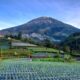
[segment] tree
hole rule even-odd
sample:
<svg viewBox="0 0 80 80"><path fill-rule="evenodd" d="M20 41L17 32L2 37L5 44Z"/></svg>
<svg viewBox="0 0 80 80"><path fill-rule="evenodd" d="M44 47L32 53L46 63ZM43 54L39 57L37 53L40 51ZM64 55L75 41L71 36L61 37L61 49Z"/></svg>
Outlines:
<svg viewBox="0 0 80 80"><path fill-rule="evenodd" d="M68 52L70 52L70 47L66 45L63 46L63 51Z"/></svg>
<svg viewBox="0 0 80 80"><path fill-rule="evenodd" d="M53 43L48 39L44 39L43 44L45 47L52 47L53 45Z"/></svg>
<svg viewBox="0 0 80 80"><path fill-rule="evenodd" d="M19 32L17 37L20 41L22 38L22 32Z"/></svg>

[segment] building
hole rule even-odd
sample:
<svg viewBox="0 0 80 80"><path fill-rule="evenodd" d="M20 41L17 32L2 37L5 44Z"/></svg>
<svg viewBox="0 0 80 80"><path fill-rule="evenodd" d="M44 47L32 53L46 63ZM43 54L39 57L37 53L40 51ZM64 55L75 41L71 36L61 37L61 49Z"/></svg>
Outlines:
<svg viewBox="0 0 80 80"><path fill-rule="evenodd" d="M35 47L38 46L33 44L22 42L18 41L14 41L12 42L11 43L11 47L14 48L24 48L31 47Z"/></svg>

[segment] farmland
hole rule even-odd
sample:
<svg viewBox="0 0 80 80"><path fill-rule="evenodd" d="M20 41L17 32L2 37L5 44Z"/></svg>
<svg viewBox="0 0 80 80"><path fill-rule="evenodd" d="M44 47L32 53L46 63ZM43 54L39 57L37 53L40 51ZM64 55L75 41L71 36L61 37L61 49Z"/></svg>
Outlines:
<svg viewBox="0 0 80 80"><path fill-rule="evenodd" d="M38 46L32 47L23 47L25 46L21 47L20 46L18 47L13 48L5 49L7 48L3 49L1 47L0 52L0 80L80 80L80 64L79 64L80 62L73 59L71 55L70 57L70 54L65 57L66 53L61 50L56 49L58 48L50 48Z"/></svg>
<svg viewBox="0 0 80 80"><path fill-rule="evenodd" d="M22 58L20 59L12 59L4 60L0 61L0 80L80 80L80 66L79 62L75 63L70 63L54 62L45 62L37 61L39 62L29 60L29 59Z"/></svg>
<svg viewBox="0 0 80 80"><path fill-rule="evenodd" d="M59 51L59 50L51 48L39 47L28 47L28 50L32 50L34 52L50 52L48 53L53 52L58 53Z"/></svg>
<svg viewBox="0 0 80 80"><path fill-rule="evenodd" d="M35 56L39 55L40 56L50 56L48 55L54 56L54 52L56 54L60 52L56 49L49 48L41 47L28 47L25 49L20 48L22 49L1 49L0 52L0 56L3 57L7 57L7 56L14 57L24 57ZM8 58L9 58L10 57L8 57Z"/></svg>

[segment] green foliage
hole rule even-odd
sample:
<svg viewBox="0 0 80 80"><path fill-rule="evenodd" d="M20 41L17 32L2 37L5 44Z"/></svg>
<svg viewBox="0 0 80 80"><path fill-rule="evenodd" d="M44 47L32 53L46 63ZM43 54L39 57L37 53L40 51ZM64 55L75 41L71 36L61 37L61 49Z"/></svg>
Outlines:
<svg viewBox="0 0 80 80"><path fill-rule="evenodd" d="M22 38L22 32L19 32L17 38L17 39L21 40Z"/></svg>
<svg viewBox="0 0 80 80"><path fill-rule="evenodd" d="M40 47L29 47L26 49L31 50L34 52L45 52L52 53L50 52L54 53L56 53L60 52L56 49L52 48Z"/></svg>
<svg viewBox="0 0 80 80"><path fill-rule="evenodd" d="M33 44L38 44L31 38L23 38L25 39L21 39L21 41L26 42Z"/></svg>
<svg viewBox="0 0 80 80"><path fill-rule="evenodd" d="M36 59L31 59L34 61L40 61L47 62L45 61L54 62L64 62L64 59L62 58L39 58L41 59L38 58Z"/></svg>
<svg viewBox="0 0 80 80"><path fill-rule="evenodd" d="M44 41L42 43L43 46L51 48L49 47L53 47L53 43L48 39L44 39Z"/></svg>
<svg viewBox="0 0 80 80"><path fill-rule="evenodd" d="M67 39L65 44L69 46L72 50L80 50L80 45L79 47L80 43L80 33L75 33L71 35L67 38Z"/></svg>
<svg viewBox="0 0 80 80"><path fill-rule="evenodd" d="M67 54L65 54L64 57L64 61L67 62L72 62L76 60L74 59L73 59L71 55Z"/></svg>
<svg viewBox="0 0 80 80"><path fill-rule="evenodd" d="M0 51L1 56L4 57L9 57L7 58L14 57L29 57L29 54L32 54L31 51L30 51L23 49L2 49L2 54Z"/></svg>

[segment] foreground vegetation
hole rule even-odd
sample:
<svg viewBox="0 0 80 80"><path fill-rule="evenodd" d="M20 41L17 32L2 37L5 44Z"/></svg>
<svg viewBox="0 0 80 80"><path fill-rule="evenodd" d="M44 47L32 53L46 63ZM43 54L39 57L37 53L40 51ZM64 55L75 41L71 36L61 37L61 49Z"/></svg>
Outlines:
<svg viewBox="0 0 80 80"><path fill-rule="evenodd" d="M79 80L80 78L80 64L78 63L64 63L58 62L60 63L56 62L52 63L53 62L43 62L39 61L37 62L33 61L35 62L25 59L16 59L12 60L14 59L10 59L8 60L4 60L1 62L0 63L0 76L1 74L0 79L3 80Z"/></svg>

